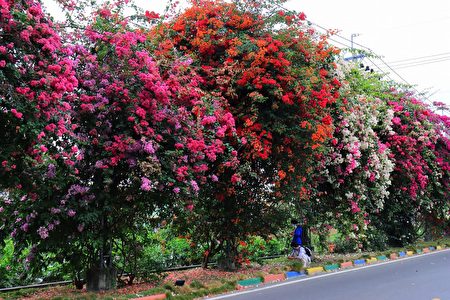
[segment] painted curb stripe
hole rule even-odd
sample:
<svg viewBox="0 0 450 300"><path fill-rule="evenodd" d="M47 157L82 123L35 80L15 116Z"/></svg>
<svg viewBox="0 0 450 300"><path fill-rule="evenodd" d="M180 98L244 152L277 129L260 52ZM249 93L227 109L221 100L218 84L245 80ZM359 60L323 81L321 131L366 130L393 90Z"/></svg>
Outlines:
<svg viewBox="0 0 450 300"><path fill-rule="evenodd" d="M324 271L323 267L313 267L315 268L310 268L306 269L307 274L310 275L317 273L322 272Z"/></svg>
<svg viewBox="0 0 450 300"><path fill-rule="evenodd" d="M340 264L340 268L346 268L351 267L353 266L353 262L349 261L348 262L344 262Z"/></svg>
<svg viewBox="0 0 450 300"><path fill-rule="evenodd" d="M373 258L366 259L366 261L368 264L372 263L377 262L377 258L371 257Z"/></svg>
<svg viewBox="0 0 450 300"><path fill-rule="evenodd" d="M288 278L296 277L300 276L304 276L306 275L305 272L298 272L294 271L290 271L285 273L287 279Z"/></svg>
<svg viewBox="0 0 450 300"><path fill-rule="evenodd" d="M238 281L238 285L242 286L246 286L255 285L262 283L262 279L258 277L259 278L252 278L244 280Z"/></svg>
<svg viewBox="0 0 450 300"><path fill-rule="evenodd" d="M339 264L332 264L328 265L325 265L324 268L326 271L330 271L334 270L339 269Z"/></svg>
<svg viewBox="0 0 450 300"><path fill-rule="evenodd" d="M279 274L271 274L264 276L264 283L274 282L279 281L281 281L285 279L285 274L283 273Z"/></svg>
<svg viewBox="0 0 450 300"><path fill-rule="evenodd" d="M310 268L306 269L306 273L309 275L325 271L329 271L336 270L340 268L346 268L350 267L354 265L357 266L374 263L374 262L387 260L387 257L384 255L380 255L382 256L372 257L368 259L360 259L339 264L334 264L326 265L323 267L318 267ZM302 276L306 276L305 272L290 271L283 274L271 274L264 276L264 281L260 278L252 278L244 280L238 281L238 289L246 287L260 284L264 282L267 283L281 281L285 279ZM393 260L397 259L398 257L413 256L415 252L411 251L407 251L406 254L404 251L400 251L397 257L397 253L390 253L390 259ZM420 254L422 253L428 253L435 250L442 250L442 246L437 246L436 248L431 246L422 250L416 248L416 253ZM145 300L162 299L166 298L165 293L160 295L148 296L153 298L135 298L138 299ZM157 298L159 297L165 297L163 298Z"/></svg>

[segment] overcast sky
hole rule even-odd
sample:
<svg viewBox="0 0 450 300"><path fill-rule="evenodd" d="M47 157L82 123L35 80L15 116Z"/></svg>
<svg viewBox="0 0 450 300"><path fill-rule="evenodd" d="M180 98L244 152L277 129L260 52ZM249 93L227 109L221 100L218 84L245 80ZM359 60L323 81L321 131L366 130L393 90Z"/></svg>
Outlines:
<svg viewBox="0 0 450 300"><path fill-rule="evenodd" d="M330 1L304 0L290 0L285 6L291 9L302 11L307 15L308 20L329 29L340 29L339 35L349 40L336 37L332 38L349 46L352 34L360 34L354 38L354 42L369 48L379 55L383 56L383 60L395 70L401 77L401 79L391 71L390 77L400 82L404 80L415 85L418 91L429 91L431 100L444 102L450 105L450 33L450 0L431 0L427 1L409 0L387 0L365 1L352 0ZM390 70L381 60L372 60L375 65L368 61L363 61L376 70L377 66L384 70ZM362 48L358 45L353 45L357 48ZM336 44L344 48L341 44Z"/></svg>
<svg viewBox="0 0 450 300"><path fill-rule="evenodd" d="M409 0L381 0L371 1L349 0L334 1L302 0L290 0L284 5L286 8L304 12L308 20L327 29L340 29L339 36L332 37L338 42L331 42L340 47L349 47L352 34L359 34L353 38L355 48L367 47L378 55L383 56L382 60L362 61L375 70L381 69L390 71L389 77L399 82L405 82L416 85L415 89L420 92L428 91L430 101L441 101L450 106L450 35L450 0L431 0L427 1ZM160 12L164 9L167 0L138 0L137 3L145 9ZM51 0L43 0L49 12L55 15L59 14ZM386 62L395 72L388 69Z"/></svg>

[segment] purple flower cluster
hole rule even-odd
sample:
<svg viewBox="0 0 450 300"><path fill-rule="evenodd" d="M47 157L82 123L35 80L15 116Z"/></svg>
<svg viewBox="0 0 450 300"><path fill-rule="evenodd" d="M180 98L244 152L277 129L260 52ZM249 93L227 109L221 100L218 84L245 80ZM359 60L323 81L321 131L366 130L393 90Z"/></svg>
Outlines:
<svg viewBox="0 0 450 300"><path fill-rule="evenodd" d="M56 166L53 164L49 164L48 167L47 174L47 178L51 178L50 179L55 177L56 175Z"/></svg>
<svg viewBox="0 0 450 300"><path fill-rule="evenodd" d="M142 177L141 180L141 189L145 191L150 191L152 189L151 185L151 181L147 178L146 177Z"/></svg>

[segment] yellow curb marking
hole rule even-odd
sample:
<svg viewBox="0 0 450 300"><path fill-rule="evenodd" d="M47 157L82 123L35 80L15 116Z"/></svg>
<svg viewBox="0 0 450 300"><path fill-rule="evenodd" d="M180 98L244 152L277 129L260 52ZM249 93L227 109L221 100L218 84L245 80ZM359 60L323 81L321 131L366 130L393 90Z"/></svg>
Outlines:
<svg viewBox="0 0 450 300"><path fill-rule="evenodd" d="M368 263L372 263L377 261L377 258L368 258L370 259L366 259L367 264Z"/></svg>
<svg viewBox="0 0 450 300"><path fill-rule="evenodd" d="M310 268L306 269L308 275L310 275L315 273L322 272L324 271L323 267L313 267L315 268Z"/></svg>

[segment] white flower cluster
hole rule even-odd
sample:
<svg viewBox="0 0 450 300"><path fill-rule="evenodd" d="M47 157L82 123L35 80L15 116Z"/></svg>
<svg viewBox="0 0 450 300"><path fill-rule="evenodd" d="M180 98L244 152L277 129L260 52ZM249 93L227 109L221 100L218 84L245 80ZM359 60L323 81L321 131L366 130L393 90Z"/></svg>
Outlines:
<svg viewBox="0 0 450 300"><path fill-rule="evenodd" d="M332 193L336 199L341 199L347 202L352 202L354 211L359 211L354 205L358 205L364 212L364 207L369 207L379 209L383 207L384 201L389 195L388 189L391 184L391 173L395 165L389 158L390 153L388 147L381 143L378 134L388 134L392 131L391 122L393 115L393 110L379 111L384 106L379 99L369 99L360 97L356 106L341 119L337 126L335 135L337 139L336 145L328 154L325 160L322 174L333 187Z"/></svg>

